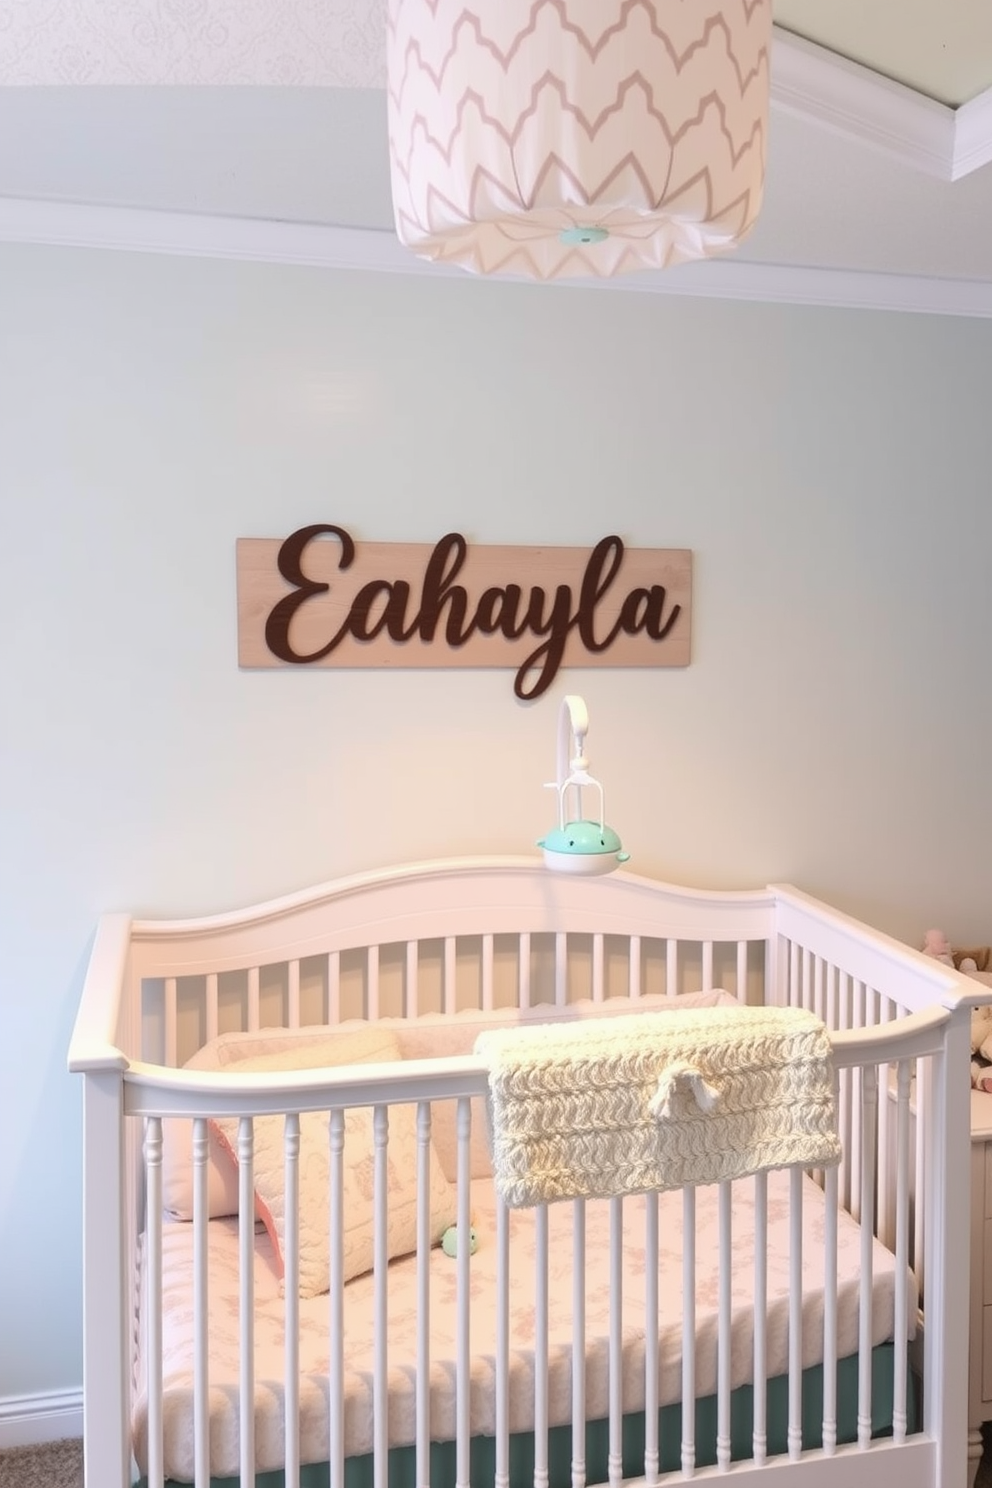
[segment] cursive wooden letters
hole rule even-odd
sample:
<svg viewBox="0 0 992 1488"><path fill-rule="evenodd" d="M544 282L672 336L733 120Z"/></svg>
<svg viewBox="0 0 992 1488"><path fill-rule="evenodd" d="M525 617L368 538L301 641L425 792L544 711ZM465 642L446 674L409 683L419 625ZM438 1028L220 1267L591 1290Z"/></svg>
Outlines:
<svg viewBox="0 0 992 1488"><path fill-rule="evenodd" d="M627 549L618 535L603 537L592 549L479 547L471 549L463 535L452 531L430 547L398 544L356 544L348 532L333 524L312 524L279 541L243 539L238 542L239 659L241 666L303 665L378 666L514 666L516 696L529 700L547 691L563 665L676 666L688 664L692 555L686 550Z"/></svg>

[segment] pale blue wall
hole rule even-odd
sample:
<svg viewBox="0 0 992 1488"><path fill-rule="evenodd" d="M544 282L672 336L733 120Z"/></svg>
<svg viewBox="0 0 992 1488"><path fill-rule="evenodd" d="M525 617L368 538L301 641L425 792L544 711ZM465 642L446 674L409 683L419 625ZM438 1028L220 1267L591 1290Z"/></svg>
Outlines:
<svg viewBox="0 0 992 1488"><path fill-rule="evenodd" d="M3 666L0 1017L0 1397L77 1385L80 1378L80 1084L63 1072L66 1047L93 926L101 909L194 913L274 894L344 871L448 851L525 850L546 824L557 698L578 689L591 706L591 757L639 870L716 887L788 879L911 939L936 922L957 938L992 938L992 792L989 785L992 504L992 324L679 300L644 295L349 275L173 259L5 247L0 252L0 544ZM569 672L542 703L517 703L507 672L239 673L235 659L234 544L238 535L281 536L313 520L337 521L366 540L433 540L455 526L476 542L589 544L614 529L633 545L691 547L695 554L694 660L685 672Z"/></svg>

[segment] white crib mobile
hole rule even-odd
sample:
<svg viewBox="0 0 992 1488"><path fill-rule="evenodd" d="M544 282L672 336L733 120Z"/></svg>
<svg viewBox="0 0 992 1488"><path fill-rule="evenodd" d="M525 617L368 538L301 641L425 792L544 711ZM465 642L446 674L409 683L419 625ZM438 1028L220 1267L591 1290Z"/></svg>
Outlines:
<svg viewBox="0 0 992 1488"><path fill-rule="evenodd" d="M553 876L532 858L435 861L357 875L239 912L183 921L100 920L71 1045L69 1067L84 1076L84 1392L86 1488L230 1478L247 1486L268 1471L293 1488L319 1470L332 1488L355 1484L514 1488L582 1488L586 1482L772 1481L784 1488L962 1488L966 1481L969 1249L969 1199L969 980L786 886L745 893L690 891L632 875ZM488 1177L484 1107L488 1071L473 1042L487 1028L719 1002L806 1007L830 1030L842 1161L825 1172L762 1173L701 1189L507 1209Z"/></svg>

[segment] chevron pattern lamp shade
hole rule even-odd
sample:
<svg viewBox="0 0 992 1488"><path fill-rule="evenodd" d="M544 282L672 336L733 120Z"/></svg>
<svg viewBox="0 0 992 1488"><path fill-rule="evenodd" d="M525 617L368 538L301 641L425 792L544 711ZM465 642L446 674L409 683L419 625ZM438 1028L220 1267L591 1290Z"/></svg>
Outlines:
<svg viewBox="0 0 992 1488"><path fill-rule="evenodd" d="M768 114L772 0L493 0L389 0L387 68L391 176L395 224L400 241L418 255L485 274L502 273L540 278L604 276L712 256L736 245L755 222L762 198Z"/></svg>

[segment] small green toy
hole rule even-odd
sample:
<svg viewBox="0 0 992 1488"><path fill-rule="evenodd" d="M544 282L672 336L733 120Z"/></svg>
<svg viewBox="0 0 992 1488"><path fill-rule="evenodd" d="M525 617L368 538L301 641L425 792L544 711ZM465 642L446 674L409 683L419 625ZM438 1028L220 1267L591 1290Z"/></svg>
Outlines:
<svg viewBox="0 0 992 1488"><path fill-rule="evenodd" d="M448 1256L453 1258L457 1256L458 1242L458 1231L456 1226L451 1226L444 1231L441 1244L443 1252ZM474 1254L479 1246L475 1227L469 1227L469 1248L470 1254Z"/></svg>

